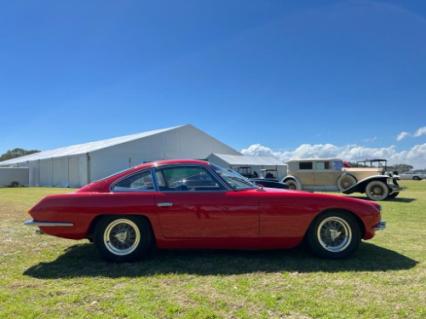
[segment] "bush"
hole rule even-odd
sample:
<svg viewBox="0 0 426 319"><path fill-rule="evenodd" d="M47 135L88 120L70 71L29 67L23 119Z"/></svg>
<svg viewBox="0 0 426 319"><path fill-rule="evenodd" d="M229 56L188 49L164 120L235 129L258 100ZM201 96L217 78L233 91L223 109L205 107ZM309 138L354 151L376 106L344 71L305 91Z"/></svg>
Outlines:
<svg viewBox="0 0 426 319"><path fill-rule="evenodd" d="M8 187L15 188L16 187L20 187L21 186L19 182L15 181L12 181Z"/></svg>

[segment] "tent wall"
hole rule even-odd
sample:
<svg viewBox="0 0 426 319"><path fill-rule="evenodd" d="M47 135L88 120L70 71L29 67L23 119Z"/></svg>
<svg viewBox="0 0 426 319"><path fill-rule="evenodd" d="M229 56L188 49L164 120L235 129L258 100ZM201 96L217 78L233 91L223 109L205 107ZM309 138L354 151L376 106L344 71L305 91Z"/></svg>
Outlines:
<svg viewBox="0 0 426 319"><path fill-rule="evenodd" d="M10 186L13 182L17 182L20 185L24 186L28 186L29 184L29 169L25 167L1 167L0 170L0 187Z"/></svg>
<svg viewBox="0 0 426 319"><path fill-rule="evenodd" d="M39 159L12 164L16 166L29 166L29 186L76 187L80 187L88 183L105 177L119 171L141 163L155 160L184 158L191 159L206 159L210 153L220 153L234 155L240 155L240 153L191 125L185 125L174 129L143 137L126 142L113 145L97 150L87 151L88 153L64 155L65 156Z"/></svg>
<svg viewBox="0 0 426 319"><path fill-rule="evenodd" d="M92 181L105 177L119 171L145 162L166 159L177 159L181 158L192 159L207 159L208 155L214 152L219 153L225 153L239 155L238 152L201 131L191 126L186 126L175 130L162 133L97 151L90 154L90 161L91 165L90 169Z"/></svg>
<svg viewBox="0 0 426 319"><path fill-rule="evenodd" d="M53 172L52 173L52 186L57 187L68 187L68 170L69 172L68 165L68 159L69 158L66 157L62 158L56 158L52 159L52 168Z"/></svg>
<svg viewBox="0 0 426 319"><path fill-rule="evenodd" d="M88 183L87 162L86 155L79 155L75 156L32 161L25 163L20 163L16 166L27 166L28 168L29 179L28 186L35 186L60 187L80 187Z"/></svg>

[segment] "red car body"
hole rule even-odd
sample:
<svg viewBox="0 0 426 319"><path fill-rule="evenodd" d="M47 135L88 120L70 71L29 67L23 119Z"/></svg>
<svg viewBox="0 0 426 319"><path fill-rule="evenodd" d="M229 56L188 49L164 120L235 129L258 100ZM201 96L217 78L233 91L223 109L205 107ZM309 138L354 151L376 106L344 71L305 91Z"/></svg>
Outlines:
<svg viewBox="0 0 426 319"><path fill-rule="evenodd" d="M295 247L301 243L311 224L317 215L330 210L340 210L354 215L359 223L363 239L369 239L374 236L376 228L381 221L380 207L377 203L337 195L317 194L307 192L277 189L259 188L240 190L229 189L218 192L165 192L157 191L135 192L111 192L111 185L122 178L143 170L160 168L171 165L191 165L209 167L210 163L194 160L175 160L171 161L161 161L143 164L86 186L73 193L58 195L50 195L43 199L29 211L34 224L38 225L43 233L71 239L91 238L95 223L104 215L141 215L149 219L157 248L204 248L227 249L270 249ZM159 207L159 203L172 202L172 207ZM51 223L57 227L49 227Z"/></svg>

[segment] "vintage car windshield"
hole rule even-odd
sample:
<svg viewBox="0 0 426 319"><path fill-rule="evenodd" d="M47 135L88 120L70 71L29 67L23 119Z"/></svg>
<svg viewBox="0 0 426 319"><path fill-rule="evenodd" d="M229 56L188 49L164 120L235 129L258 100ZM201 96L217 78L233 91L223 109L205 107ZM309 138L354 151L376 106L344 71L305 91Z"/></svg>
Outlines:
<svg viewBox="0 0 426 319"><path fill-rule="evenodd" d="M228 184L234 189L236 190L249 189L258 188L255 184L235 171L228 169L215 165L211 165L215 172Z"/></svg>

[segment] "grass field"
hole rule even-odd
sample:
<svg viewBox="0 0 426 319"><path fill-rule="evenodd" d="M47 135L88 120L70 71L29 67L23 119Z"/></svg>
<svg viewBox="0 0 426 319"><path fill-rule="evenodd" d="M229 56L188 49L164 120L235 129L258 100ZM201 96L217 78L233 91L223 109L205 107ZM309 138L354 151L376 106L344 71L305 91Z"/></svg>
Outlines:
<svg viewBox="0 0 426 319"><path fill-rule="evenodd" d="M159 252L146 261L130 264L111 264L100 260L93 246L86 241L73 241L34 234L36 229L23 226L22 222L29 217L25 212L44 195L69 191L62 189L32 188L0 189L0 318L187 318L426 318L426 182L406 182L402 185L407 187L399 199L382 203L383 215L389 226L371 241L365 242L353 258L340 261L323 260L315 258L301 248L288 251L167 251Z"/></svg>

